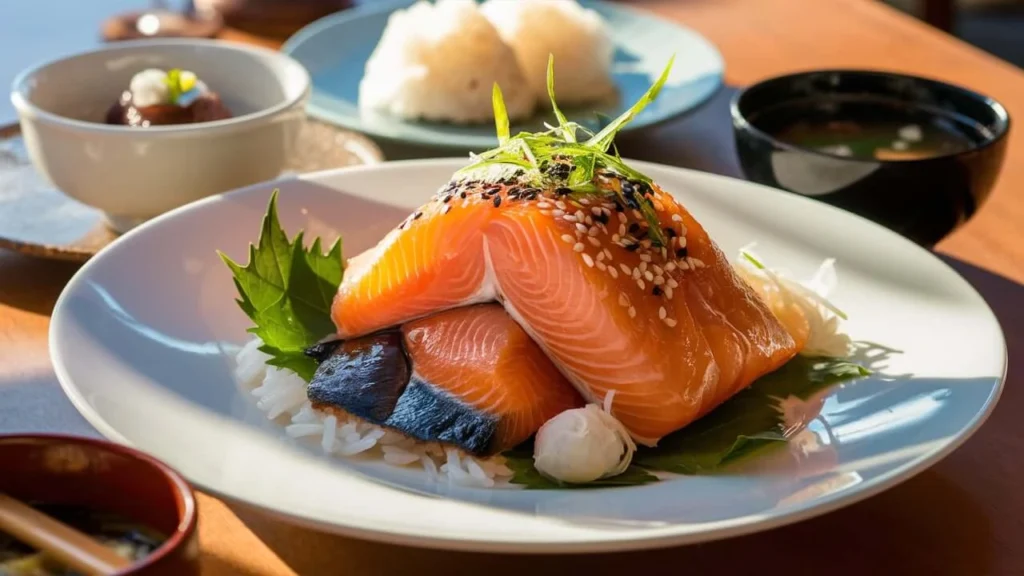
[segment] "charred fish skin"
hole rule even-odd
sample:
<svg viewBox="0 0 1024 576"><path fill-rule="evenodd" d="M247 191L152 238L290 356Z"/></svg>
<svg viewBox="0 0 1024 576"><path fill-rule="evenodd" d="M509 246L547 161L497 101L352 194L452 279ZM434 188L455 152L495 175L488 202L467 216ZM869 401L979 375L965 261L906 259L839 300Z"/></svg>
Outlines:
<svg viewBox="0 0 1024 576"><path fill-rule="evenodd" d="M424 441L435 441L456 446L477 456L490 455L493 451L499 422L497 417L475 409L439 390L432 384L422 379L414 372L408 385L399 399L394 411L383 425L401 431L405 434Z"/></svg>
<svg viewBox="0 0 1024 576"><path fill-rule="evenodd" d="M307 396L314 406L327 405L341 409L353 415L373 423L383 425L394 411L409 382L411 369L402 344L402 333L396 330L389 330L364 337L334 343L333 349L321 362L307 389ZM321 356L332 346L326 346L313 352Z"/></svg>

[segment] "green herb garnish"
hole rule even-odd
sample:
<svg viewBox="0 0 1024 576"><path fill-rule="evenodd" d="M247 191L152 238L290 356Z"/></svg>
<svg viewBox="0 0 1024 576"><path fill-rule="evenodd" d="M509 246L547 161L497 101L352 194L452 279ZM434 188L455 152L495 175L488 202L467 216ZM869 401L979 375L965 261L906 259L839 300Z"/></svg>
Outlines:
<svg viewBox="0 0 1024 576"><path fill-rule="evenodd" d="M278 189L271 196L257 244L249 246L249 261L244 267L223 254L219 253L232 272L240 297L236 302L256 326L248 330L263 340L261 351L271 356L267 364L292 370L308 382L316 371L317 363L304 353L306 349L335 331L330 312L333 300L341 281L344 268L341 251L341 239L337 240L325 254L322 250L320 238L316 239L308 249L303 246L303 235L300 231L290 242L279 221L276 203Z"/></svg>
<svg viewBox="0 0 1024 576"><path fill-rule="evenodd" d="M776 371L765 376L693 424L662 439L656 448L640 448L634 458L634 464L648 469L687 474L706 473L766 445L787 440L793 432L785 429L780 408L780 401L790 396L806 399L815 393L838 383L870 375L870 371L849 361L829 358L810 358L798 356Z"/></svg>
<svg viewBox="0 0 1024 576"><path fill-rule="evenodd" d="M558 125L537 133L522 132L511 136L508 116L499 85L495 83L492 94L496 131L500 146L475 156L475 162L459 171L456 176L464 175L492 167L524 171L522 178L536 186L565 186L577 195L603 193L595 181L601 172L610 172L649 187L652 181L649 177L627 166L614 147L614 139L618 132L656 98L667 79L675 58L670 60L660 77L634 105L617 118L609 122L596 134L579 124L568 120L556 104L554 80L554 58L550 55L547 73L547 90ZM665 246L666 240L652 202L639 190L628 199L622 191L615 192L623 205L636 205L649 225L648 236L655 246ZM572 168L566 181L554 181L542 168L555 162L567 162ZM588 137L584 142L578 141L579 133Z"/></svg>
<svg viewBox="0 0 1024 576"><path fill-rule="evenodd" d="M164 81L168 88L170 104L177 104L182 95L190 91L195 87L197 80L194 74L186 73L179 69L172 69L167 72L167 75Z"/></svg>

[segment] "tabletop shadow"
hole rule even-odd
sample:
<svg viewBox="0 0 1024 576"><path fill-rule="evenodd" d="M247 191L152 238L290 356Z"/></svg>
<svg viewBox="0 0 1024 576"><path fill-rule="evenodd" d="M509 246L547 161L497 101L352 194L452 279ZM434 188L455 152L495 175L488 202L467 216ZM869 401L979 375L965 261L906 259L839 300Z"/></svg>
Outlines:
<svg viewBox="0 0 1024 576"><path fill-rule="evenodd" d="M23 255L0 249L0 305L5 305L35 314L49 315L63 287L78 269L80 264L65 261L47 260Z"/></svg>
<svg viewBox="0 0 1024 576"><path fill-rule="evenodd" d="M500 555L439 551L363 541L297 527L244 507L230 506L240 519L297 574L344 573L374 575L408 574L411 567L443 566L446 573L485 574L492 576L532 574L627 574L657 566L686 573L744 574L750 571L751 558L761 558L759 573L792 576L827 574L842 576L875 572L942 575L990 573L992 532L987 518L969 494L937 473L927 472L877 497L832 514L773 531L708 544L629 553L577 555ZM907 545L928 545L928 554L907 553Z"/></svg>

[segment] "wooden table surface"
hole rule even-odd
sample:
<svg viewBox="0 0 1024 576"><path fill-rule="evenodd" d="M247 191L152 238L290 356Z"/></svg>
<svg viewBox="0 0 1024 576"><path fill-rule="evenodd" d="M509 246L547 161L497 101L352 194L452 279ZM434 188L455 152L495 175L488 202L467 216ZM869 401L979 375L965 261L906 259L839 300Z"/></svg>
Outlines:
<svg viewBox="0 0 1024 576"><path fill-rule="evenodd" d="M979 433L943 462L890 491L824 517L763 534L704 545L632 554L544 557L482 555L423 550L360 541L300 529L200 495L201 537L205 574L416 574L631 573L656 570L669 573L766 574L1024 574L1024 431L1016 414L1024 410L1024 380L1012 369L999 408ZM951 81L991 95L1005 104L1012 116L1024 115L1024 72L870 0L633 0L633 4L696 28L720 47L727 63L727 82L740 86L776 74L811 68L864 67L908 72ZM60 393L47 352L48 317L56 297L76 267L0 252L0 433L88 429ZM939 245L939 250L987 298L1004 327L1011 359L1024 354L1024 277L1024 196L1024 132L1012 132L1008 156L996 191L979 215ZM81 50L95 41L95 27L102 17L126 7L146 4L137 0L36 0L0 6L0 83L7 82L18 68L53 54L55 41ZM631 156L735 175L734 151L728 137L727 92L697 114L627 144ZM13 115L0 104L0 121ZM229 30L227 38L254 40Z"/></svg>

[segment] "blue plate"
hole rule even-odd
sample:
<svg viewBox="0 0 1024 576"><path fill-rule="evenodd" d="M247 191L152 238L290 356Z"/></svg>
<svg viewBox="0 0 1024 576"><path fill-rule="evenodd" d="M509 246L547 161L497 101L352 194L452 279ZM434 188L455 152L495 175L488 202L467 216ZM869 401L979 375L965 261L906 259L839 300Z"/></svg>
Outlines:
<svg viewBox="0 0 1024 576"><path fill-rule="evenodd" d="M358 106L358 88L367 60L379 41L389 15L394 9L411 5L411 0L381 0L341 12L316 21L296 33L281 49L305 66L312 76L313 90L308 109L309 114L319 119L380 138L410 144L478 151L497 146L493 123L468 126L430 122L411 122L381 114L361 111ZM618 102L600 108L580 108L564 110L569 118L592 128L600 124L598 113L614 118L641 96L660 73L672 55L677 55L674 68L659 98L634 119L625 131L638 130L676 117L694 109L709 99L721 87L724 68L723 60L717 49L697 32L636 10L605 2L589 1L583 4L598 11L607 21L616 47L613 75L619 90ZM554 119L538 114L534 119L511 126L513 131L542 129L542 123Z"/></svg>

